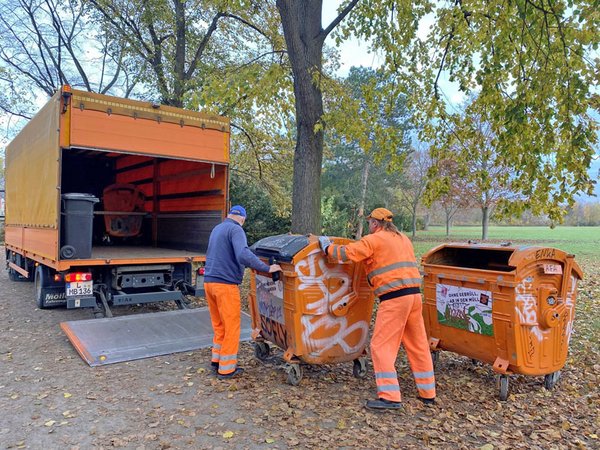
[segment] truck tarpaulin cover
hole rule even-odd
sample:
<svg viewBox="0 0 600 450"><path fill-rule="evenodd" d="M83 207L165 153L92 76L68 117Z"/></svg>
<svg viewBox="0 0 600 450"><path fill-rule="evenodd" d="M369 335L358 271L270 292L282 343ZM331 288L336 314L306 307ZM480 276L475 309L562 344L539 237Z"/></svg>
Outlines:
<svg viewBox="0 0 600 450"><path fill-rule="evenodd" d="M57 223L59 203L59 192L56 188L60 185L58 165L59 153L59 113L60 95L58 92L37 114L35 118L36 124L30 122L8 146L6 152L6 225L15 225L57 228ZM54 189L47 189L51 185Z"/></svg>

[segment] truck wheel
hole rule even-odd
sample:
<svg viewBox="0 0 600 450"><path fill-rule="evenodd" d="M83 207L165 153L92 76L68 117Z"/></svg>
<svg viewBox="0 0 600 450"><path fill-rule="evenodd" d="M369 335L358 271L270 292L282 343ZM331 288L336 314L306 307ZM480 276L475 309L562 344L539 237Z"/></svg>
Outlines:
<svg viewBox="0 0 600 450"><path fill-rule="evenodd" d="M14 281L24 281L25 279L15 270L11 268L9 268L8 271L9 280Z"/></svg>
<svg viewBox="0 0 600 450"><path fill-rule="evenodd" d="M29 260L22 256L11 252L7 252L7 261L14 263L21 267L25 266L25 267L29 272L29 277L25 277L15 270L9 267L8 272L9 280L14 281L20 282L33 281L32 273L33 267Z"/></svg>
<svg viewBox="0 0 600 450"><path fill-rule="evenodd" d="M45 302L46 295L52 292L46 287L49 281L50 274L48 269L44 266L38 265L35 270L35 276L34 280L35 294L37 306L41 309L45 309L47 306Z"/></svg>

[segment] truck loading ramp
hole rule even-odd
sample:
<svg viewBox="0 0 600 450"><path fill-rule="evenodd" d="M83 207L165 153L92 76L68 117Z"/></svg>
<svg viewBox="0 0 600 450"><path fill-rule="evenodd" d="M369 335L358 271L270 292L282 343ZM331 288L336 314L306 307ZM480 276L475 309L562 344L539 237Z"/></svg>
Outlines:
<svg viewBox="0 0 600 450"><path fill-rule="evenodd" d="M213 335L208 307L140 314L109 318L61 322L60 326L82 358L92 367L97 366L210 347ZM240 341L250 341L251 328L249 315L242 312L242 319Z"/></svg>

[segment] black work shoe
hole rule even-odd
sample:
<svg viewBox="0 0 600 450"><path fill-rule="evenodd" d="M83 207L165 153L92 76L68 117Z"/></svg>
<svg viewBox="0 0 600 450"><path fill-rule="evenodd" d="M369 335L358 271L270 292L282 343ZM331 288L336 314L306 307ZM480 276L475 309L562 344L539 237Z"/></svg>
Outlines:
<svg viewBox="0 0 600 450"><path fill-rule="evenodd" d="M219 363L217 362L212 362L211 360L211 364L210 367L213 372L217 372L219 367Z"/></svg>
<svg viewBox="0 0 600 450"><path fill-rule="evenodd" d="M396 402L388 400L381 398L374 400L368 400L366 403L366 407L370 409L383 410L396 410L401 409L402 405L401 402Z"/></svg>
<svg viewBox="0 0 600 450"><path fill-rule="evenodd" d="M217 378L223 380L234 378L239 376L244 372L244 368L238 367L232 372L227 374L223 374L217 373Z"/></svg>
<svg viewBox="0 0 600 450"><path fill-rule="evenodd" d="M424 405L431 406L435 404L435 398L425 398L418 396L418 399L423 402Z"/></svg>

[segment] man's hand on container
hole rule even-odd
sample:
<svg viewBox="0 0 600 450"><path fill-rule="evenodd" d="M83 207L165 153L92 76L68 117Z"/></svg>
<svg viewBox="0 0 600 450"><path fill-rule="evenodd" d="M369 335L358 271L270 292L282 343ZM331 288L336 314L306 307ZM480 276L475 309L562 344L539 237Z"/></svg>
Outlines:
<svg viewBox="0 0 600 450"><path fill-rule="evenodd" d="M319 245L322 251L326 254L327 254L327 249L331 244L329 237L325 236L320 236L318 237L319 243Z"/></svg>
<svg viewBox="0 0 600 450"><path fill-rule="evenodd" d="M279 272L283 270L279 264L271 264L269 268L269 273Z"/></svg>

